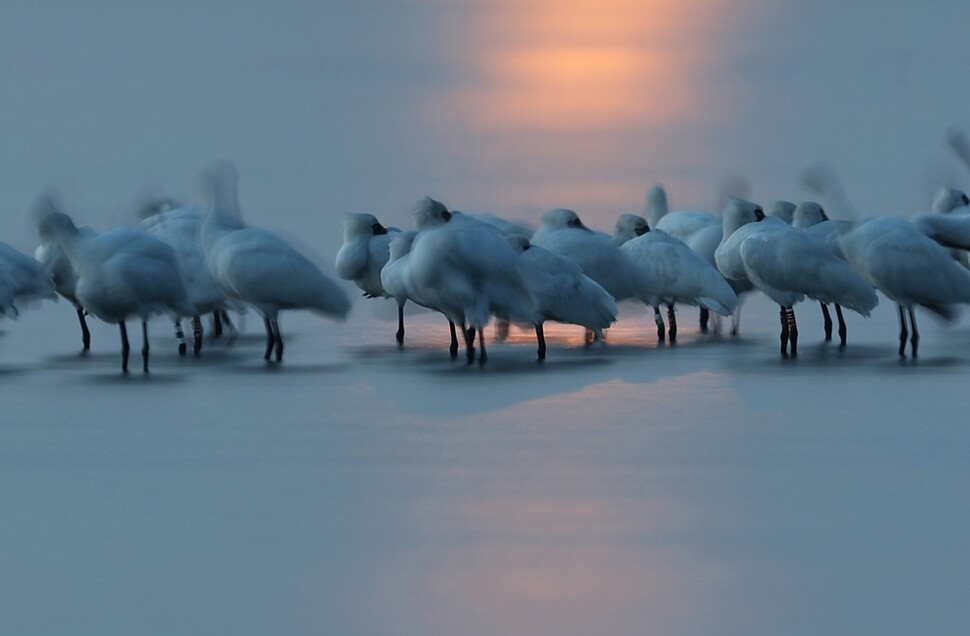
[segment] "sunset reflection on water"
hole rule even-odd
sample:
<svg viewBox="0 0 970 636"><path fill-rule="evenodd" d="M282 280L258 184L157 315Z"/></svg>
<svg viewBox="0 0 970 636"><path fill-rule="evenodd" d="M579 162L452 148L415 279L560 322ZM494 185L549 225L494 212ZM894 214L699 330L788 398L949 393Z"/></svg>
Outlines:
<svg viewBox="0 0 970 636"><path fill-rule="evenodd" d="M692 622L692 614L728 613L732 587L753 574L730 560L705 555L691 540L713 526L735 533L740 523L734 501L719 501L708 492L709 468L725 450L708 431L717 424L719 408L740 406L737 395L720 374L701 372L645 384L617 379L596 383L559 395L546 395L462 416L412 420L407 396L388 404L399 414L393 430L411 431L398 450L413 459L378 476L382 481L407 483L417 479L424 485L382 512L384 524L404 531L387 539L394 548L365 586L365 597L382 624L394 624L399 634L615 634L672 633ZM705 438L687 459L671 447L671 442L683 436ZM732 470L717 470L718 492L734 490L738 478ZM322 613L318 624L324 626L333 616ZM484 393L502 391L492 384Z"/></svg>

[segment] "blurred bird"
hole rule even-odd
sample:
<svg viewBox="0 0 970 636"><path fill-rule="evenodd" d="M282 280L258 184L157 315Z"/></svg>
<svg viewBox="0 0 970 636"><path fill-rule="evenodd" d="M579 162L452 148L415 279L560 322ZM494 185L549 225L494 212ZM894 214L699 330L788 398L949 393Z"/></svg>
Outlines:
<svg viewBox="0 0 970 636"><path fill-rule="evenodd" d="M77 300L86 311L111 324L118 324L122 341L122 371L127 373L129 345L125 320L133 315L142 321L143 346L142 351L144 373L149 371L149 352L147 321L152 314L167 313L175 320L181 317L195 315L196 309L190 304L174 250L169 245L141 230L130 228L118 228L98 234L80 231L66 214L53 212L41 218L42 231L55 235L77 274L75 290Z"/></svg>
<svg viewBox="0 0 970 636"><path fill-rule="evenodd" d="M612 296L599 284L584 274L578 264L570 258L555 254L530 243L527 237L512 234L507 238L518 255L517 269L536 303L536 312L532 320L536 332L538 360L545 360L546 348L543 325L547 320L586 327L602 339L604 330L616 321L618 309Z"/></svg>
<svg viewBox="0 0 970 636"><path fill-rule="evenodd" d="M776 218L765 218L759 205L740 200L730 200L724 211L724 238L716 253L718 267L724 275L730 278L746 277L760 290L780 306L782 327L781 334L781 355L788 358L790 345L791 357L797 357L798 331L793 306L807 297L826 303L838 303L867 317L878 302L873 288L825 245Z"/></svg>
<svg viewBox="0 0 970 636"><path fill-rule="evenodd" d="M957 305L970 302L970 274L953 260L945 249L923 234L907 221L899 218L884 217L867 220L846 231L840 238L842 248L848 261L867 281L897 304L900 325L899 356L905 357L907 336L910 340L912 357L917 357L919 337L914 310L915 306L923 306L949 322L955 320L959 313ZM906 319L908 313L909 329Z"/></svg>
<svg viewBox="0 0 970 636"><path fill-rule="evenodd" d="M36 224L40 243L34 253L34 258L48 268L52 275L56 292L67 300L74 306L82 334L82 356L90 350L90 331L87 324L85 311L78 300L76 294L77 274L70 260L65 253L52 227L42 222L45 215L57 211L53 193L45 193L35 202L32 215ZM88 227L77 227L79 233L92 237L96 233Z"/></svg>
<svg viewBox="0 0 970 636"><path fill-rule="evenodd" d="M243 302L255 308L263 318L267 334L267 345L264 357L268 362L275 349L276 362L282 360L284 344L278 321L279 311L293 309L306 309L340 320L345 319L351 308L350 300L344 291L315 265L281 238L264 230L243 225L238 203L238 174L232 164L221 164L209 170L204 177L213 202L199 233L209 270L228 298Z"/></svg>
<svg viewBox="0 0 970 636"><path fill-rule="evenodd" d="M517 269L517 256L505 236L493 226L463 214L449 212L442 203L426 197L414 214L414 227L418 232L410 249L409 266L411 291L420 299L420 303L444 314L449 321L463 327L468 363L473 363L475 356L474 339L479 337L479 363L484 364L487 358L482 331L492 315L503 320L529 323L536 310L536 304Z"/></svg>
<svg viewBox="0 0 970 636"><path fill-rule="evenodd" d="M391 232L377 220L374 215L367 213L348 213L344 221L343 244L336 255L335 266L337 275L344 280L352 280L363 292L363 296L368 298L393 297L385 289L381 280L382 270L389 260L390 244L399 231ZM404 309L406 299L398 304L398 326L396 337L399 346L403 346L404 336Z"/></svg>
<svg viewBox="0 0 970 636"><path fill-rule="evenodd" d="M737 296L721 273L704 258L692 250L682 241L661 230L657 229L624 243L621 248L647 276L658 284L660 301L668 307L668 333L671 343L676 341L677 327L674 304L686 304L700 307L724 316L729 316L736 310L738 303Z"/></svg>
<svg viewBox="0 0 970 636"><path fill-rule="evenodd" d="M202 347L203 331L201 320L203 314L213 313L213 322L229 319L225 312L231 305L220 285L214 279L208 267L198 236L206 215L203 209L192 206L181 206L173 202L174 207L155 207L153 213L146 215L140 224L142 229L170 245L174 249L185 282L189 300L198 312L190 318L193 329L193 355L199 355ZM180 340L179 353L183 354L187 351L181 324L176 322L176 333ZM230 320L228 326L231 332L236 331ZM237 311L243 309L238 306L231 307Z"/></svg>

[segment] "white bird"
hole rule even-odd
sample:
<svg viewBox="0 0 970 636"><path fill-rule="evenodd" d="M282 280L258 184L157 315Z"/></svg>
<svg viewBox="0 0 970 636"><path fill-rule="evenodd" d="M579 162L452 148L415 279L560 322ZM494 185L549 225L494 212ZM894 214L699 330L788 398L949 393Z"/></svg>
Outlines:
<svg viewBox="0 0 970 636"><path fill-rule="evenodd" d="M668 206L668 202L665 190L662 186L655 186L648 192L646 207L647 220L651 229L660 229L685 242L691 235L700 230L711 225L720 225L720 219L715 215L707 212L695 211L678 211L671 213Z"/></svg>
<svg viewBox="0 0 970 636"><path fill-rule="evenodd" d="M621 246L628 241L644 234L650 230L647 220L642 216L631 214L623 214L618 217L612 237L612 241L614 245Z"/></svg>
<svg viewBox="0 0 970 636"><path fill-rule="evenodd" d="M542 223L531 242L554 253L573 259L579 265L584 273L602 286L617 301L634 298L653 308L658 331L658 338L665 339L665 330L659 307L659 289L657 283L635 265L624 251L610 240L606 240L587 228L574 211L560 208L548 211L542 215Z"/></svg>
<svg viewBox="0 0 970 636"><path fill-rule="evenodd" d="M970 200L964 192L958 189L940 186L933 197L931 214L925 214L914 217L913 222L917 229L949 250L951 256L965 268L970 269L970 230Z"/></svg>
<svg viewBox="0 0 970 636"><path fill-rule="evenodd" d="M669 336L671 343L676 340L677 329L674 307L675 303L697 306L727 317L736 310L738 303L737 296L721 273L704 258L689 248L685 243L661 230L657 229L624 243L621 248L647 276L658 284L660 301L668 307Z"/></svg>
<svg viewBox="0 0 970 636"><path fill-rule="evenodd" d="M18 318L20 309L16 305L22 301L28 302L41 299L56 299L55 287L52 274L42 263L4 243L0 243L0 312L14 319Z"/></svg>
<svg viewBox="0 0 970 636"><path fill-rule="evenodd" d="M401 233L396 230L392 232L382 225L374 215L367 213L348 213L345 218L343 235L344 241L335 258L335 269L338 276L345 280L352 280L363 292L363 296L369 298L385 298L392 297L383 286L381 278L383 269L389 260L389 246L394 237ZM404 309L406 299L398 303L398 326L396 337L399 346L403 346L404 336Z"/></svg>
<svg viewBox="0 0 970 636"><path fill-rule="evenodd" d="M578 264L570 258L553 253L539 246L531 244L528 238L520 235L510 235L508 240L518 254L517 268L537 305L536 315L532 319L537 339L537 354L540 361L546 358L546 351L543 324L546 320L583 326L592 331L602 340L603 331L616 321L618 309L612 296L599 284L584 274Z"/></svg>
<svg viewBox="0 0 970 636"><path fill-rule="evenodd" d="M196 307L197 313L191 317L193 332L193 351L195 355L200 355L203 333L201 319L202 314L213 313L215 321L221 321L230 304L220 285L214 279L206 262L204 253L198 239L198 235L207 213L202 208L191 206L180 206L166 209L157 209L142 220L141 225L142 229L170 245L175 251L186 287L190 303ZM186 350L181 324L176 322L176 334L180 341L179 353L184 354ZM236 335L234 326L228 321L228 328Z"/></svg>
<svg viewBox="0 0 970 636"><path fill-rule="evenodd" d="M384 268L381 273L382 285L392 285L386 288L399 304L399 312L407 300L433 311L438 310L420 299L411 280L410 269L410 251L419 230L411 230L394 237L389 248L388 266L393 264L390 282L386 281ZM414 224L427 229L449 221L453 214L441 203L426 196L414 212ZM449 351L451 357L456 359L459 347L455 323L449 319L450 342ZM463 327L463 340L467 337Z"/></svg>
<svg viewBox="0 0 970 636"><path fill-rule="evenodd" d="M950 249L952 257L966 268L966 250L970 249L970 215L953 215L928 214L916 216L913 220L914 227L922 233L942 246Z"/></svg>
<svg viewBox="0 0 970 636"><path fill-rule="evenodd" d="M842 256L841 247L838 236L852 226L852 222L848 221L830 219L821 205L813 201L802 201L795 209L792 219L792 226L806 232L814 238L822 242L837 255Z"/></svg>
<svg viewBox="0 0 970 636"><path fill-rule="evenodd" d="M77 273L63 249L52 228L41 222L44 216L56 210L51 194L45 194L38 199L33 212L37 227L40 244L34 252L34 258L45 266L52 273L55 291L70 302L75 308L82 334L82 355L90 351L90 332L85 315L85 311L78 300L76 294ZM82 234L93 236L95 231L83 226L77 229Z"/></svg>
<svg viewBox="0 0 970 636"><path fill-rule="evenodd" d="M408 300L420 304L418 299L414 297L411 290L409 266L411 248L417 231L404 231L392 235L389 245L388 261L381 270L380 275L382 288L389 297L394 299L402 308Z"/></svg>
<svg viewBox="0 0 970 636"><path fill-rule="evenodd" d="M390 241L388 261L381 271L381 284L388 296L397 302L400 316L406 302L409 301L432 310L436 309L423 302L415 290L411 279L410 266L410 253L417 231L394 232ZM450 338L450 344L449 351L452 358L457 357L459 346L455 324L449 320Z"/></svg>
<svg viewBox="0 0 970 636"><path fill-rule="evenodd" d="M23 253L4 243L0 242L0 269L5 273L9 280L15 302L57 298L52 272L44 265L36 259Z"/></svg>
<svg viewBox="0 0 970 636"><path fill-rule="evenodd" d="M774 200L768 207L765 213L767 217L775 217L789 224L793 223L793 217L796 207L794 203L783 200Z"/></svg>
<svg viewBox="0 0 970 636"><path fill-rule="evenodd" d="M520 221L506 219L492 213L484 212L476 212L465 215L483 222L494 227L502 234L506 236L517 235L524 236L530 239L535 232L535 228L528 224ZM509 332L509 322L500 318L496 318L496 339L500 341L506 340Z"/></svg>
<svg viewBox="0 0 970 636"><path fill-rule="evenodd" d="M141 319L143 340L142 354L144 372L148 373L149 353L147 322L150 316L157 313L167 313L175 320L181 317L194 315L196 309L190 304L174 251L169 245L143 231L132 228L118 228L98 234L81 232L67 215L55 211L43 217L44 231L54 232L78 276L75 288L77 300L86 311L109 323L119 325L122 343L122 371L127 373L129 345L125 320L133 315Z"/></svg>
<svg viewBox="0 0 970 636"><path fill-rule="evenodd" d="M853 224L849 221L829 219L821 205L812 201L803 201L797 205L792 215L792 227L805 231L808 235L824 244L838 257L845 260L839 240L840 234L848 230ZM832 340L833 323L827 303L820 302L823 318L823 330L826 343ZM847 343L847 328L841 306L836 302L835 309L838 325L838 332L840 339L840 347L845 347Z"/></svg>
<svg viewBox="0 0 970 636"><path fill-rule="evenodd" d="M651 228L659 229L684 242L687 246L705 259L716 269L715 252L721 242L723 234L722 217L707 212L695 211L681 211L669 212L666 193L662 186L655 186L648 192L646 209ZM741 305L745 296L753 290L753 286L745 279L734 280L726 279L738 298L738 305L732 316L731 335L737 335L739 330ZM708 309L700 307L700 331L707 334L710 314ZM715 319L715 333L720 330L720 319Z"/></svg>
<svg viewBox="0 0 970 636"><path fill-rule="evenodd" d="M970 213L970 199L965 192L959 189L940 185L936 190L932 199L932 211L938 214L966 214Z"/></svg>
<svg viewBox="0 0 970 636"><path fill-rule="evenodd" d="M441 312L452 322L463 326L468 363L473 363L475 354L474 343L476 332L479 336L480 364L487 360L482 331L493 314L499 319L529 323L536 310L536 304L517 270L515 253L505 236L491 225L459 213L452 214L439 202L427 197L415 213L414 226L418 233L410 250L409 267L413 293L421 299L420 303Z"/></svg>
<svg viewBox="0 0 970 636"><path fill-rule="evenodd" d="M840 236L842 248L848 261L867 281L897 304L900 325L899 356L905 357L906 340L910 337L913 358L917 357L919 337L914 310L915 306L922 306L951 322L958 314L956 305L970 302L970 273L955 262L943 248L920 232L909 222L898 218L884 217L863 221ZM908 313L911 332L907 329L905 313Z"/></svg>
<svg viewBox="0 0 970 636"><path fill-rule="evenodd" d="M267 347L264 357L268 362L274 350L276 360L281 362L284 345L278 319L280 310L306 309L340 320L345 319L351 308L350 298L337 284L321 272L319 268L284 240L267 231L242 225L239 211L237 189L238 176L233 166L225 164L210 170L206 175L213 199L213 204L201 229L200 237L211 273L228 297L254 307L264 319L267 335Z"/></svg>
<svg viewBox="0 0 970 636"><path fill-rule="evenodd" d="M724 239L715 256L721 273L730 278L746 277L760 290L780 306L782 319L781 350L782 357L788 357L788 346L790 341L792 358L797 356L798 331L793 306L807 297L826 303L838 303L867 317L878 302L873 288L827 247L798 230L775 218L767 218L758 223L750 222L760 216L760 207L746 201L732 200L724 211Z"/></svg>

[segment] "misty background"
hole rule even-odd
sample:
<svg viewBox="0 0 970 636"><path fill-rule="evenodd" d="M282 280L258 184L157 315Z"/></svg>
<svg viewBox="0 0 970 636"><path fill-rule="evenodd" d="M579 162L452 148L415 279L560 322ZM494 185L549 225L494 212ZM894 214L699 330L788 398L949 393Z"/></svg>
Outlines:
<svg viewBox="0 0 970 636"><path fill-rule="evenodd" d="M544 0L373 0L350 2L158 2L96 0L85 2L7 0L0 8L0 239L29 250L36 242L25 214L41 189L55 187L78 220L101 229L127 220L146 191L198 202L197 174L215 159L232 159L239 166L242 209L249 221L298 237L329 262L339 246L343 213L368 210L387 222L408 226L415 202L428 193L456 209L493 212L534 222L545 208L572 207L592 225L608 228L619 213L640 211L648 187L666 184L672 208L718 209L725 184L742 182L753 200L810 198L798 179L805 167L822 162L832 167L861 213L908 215L928 209L933 184L970 185L970 175L943 145L949 125L970 127L964 48L970 7L956 0L910 3L785 2L692 0L687 2L613 0L591 3Z"/></svg>

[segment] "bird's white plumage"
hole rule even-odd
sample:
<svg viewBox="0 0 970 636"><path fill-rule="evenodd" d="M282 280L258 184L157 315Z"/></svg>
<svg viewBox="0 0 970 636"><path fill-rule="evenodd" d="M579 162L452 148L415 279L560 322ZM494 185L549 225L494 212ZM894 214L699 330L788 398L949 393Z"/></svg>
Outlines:
<svg viewBox="0 0 970 636"><path fill-rule="evenodd" d="M790 307L807 297L825 303L836 303L867 317L878 302L874 289L829 248L801 231L786 225L783 227L754 232L740 243L740 254L748 277L754 285L782 307Z"/></svg>
<svg viewBox="0 0 970 636"><path fill-rule="evenodd" d="M970 213L970 199L962 190L941 185L936 190L932 199L932 211L937 214L966 214Z"/></svg>
<svg viewBox="0 0 970 636"><path fill-rule="evenodd" d="M213 204L202 226L200 234L209 269L227 296L256 308L264 318L275 320L281 310L304 309L342 320L350 312L351 304L348 295L312 262L279 236L258 228L243 226L238 211L237 178L235 170L222 165L218 170L209 173L209 183L212 188Z"/></svg>
<svg viewBox="0 0 970 636"><path fill-rule="evenodd" d="M381 271L389 259L389 246L392 239L398 232L389 232L377 219L374 215L367 213L351 213L346 215L344 222L344 241L335 258L335 271L340 278L353 281L366 295L373 297L388 296L381 282Z"/></svg>
<svg viewBox="0 0 970 636"><path fill-rule="evenodd" d="M619 247L595 234L586 228L573 210L555 209L545 213L542 218L542 224L531 242L552 252L572 259L579 265L584 273L602 286L617 300L636 298L655 308L659 303L658 285L642 272Z"/></svg>
<svg viewBox="0 0 970 636"><path fill-rule="evenodd" d="M65 253L60 243L50 230L41 232L41 244L35 249L34 258L44 265L51 272L56 292L77 307L80 306L76 297L76 291L77 275L70 260ZM94 235L93 229L84 227L78 227L79 232L88 235Z"/></svg>
<svg viewBox="0 0 970 636"><path fill-rule="evenodd" d="M665 304L686 304L699 306L726 316L734 312L738 304L737 296L725 279L709 262L681 241L660 230L653 230L623 244L622 248L636 265L658 284L661 302Z"/></svg>
<svg viewBox="0 0 970 636"><path fill-rule="evenodd" d="M724 276L730 280L742 281L747 279L739 247L741 241L751 233L763 229L753 225L764 215L759 205L740 199L729 199L722 213L722 238L715 251L715 262L718 269ZM769 219L769 223L787 226L784 222L777 219Z"/></svg>
<svg viewBox="0 0 970 636"><path fill-rule="evenodd" d="M797 206L791 202L783 200L774 200L767 208L765 212L766 216L777 218L789 224L793 224L793 216Z"/></svg>
<svg viewBox="0 0 970 636"><path fill-rule="evenodd" d="M827 246L777 218L770 217L756 223L758 207L747 201L733 200L724 210L724 238L716 253L717 266L725 276L732 279L745 278L782 307L790 307L807 297L826 303L838 303L867 317L878 301L873 289Z"/></svg>
<svg viewBox="0 0 970 636"><path fill-rule="evenodd" d="M818 203L811 201L802 201L794 210L792 221L792 226L802 230L814 239L824 244L836 255L845 260L845 256L842 252L839 236L847 231L854 224L850 221L829 219L824 210Z"/></svg>
<svg viewBox="0 0 970 636"><path fill-rule="evenodd" d="M0 242L0 269L9 278L8 283L12 290L14 302L29 301L43 299L57 299L52 272L35 258L27 255L4 243Z"/></svg>
<svg viewBox="0 0 970 636"><path fill-rule="evenodd" d="M615 226L612 241L615 245L620 246L630 240L643 235L649 231L649 226L646 219L642 216L631 214L623 214L619 216Z"/></svg>
<svg viewBox="0 0 970 636"><path fill-rule="evenodd" d="M954 248L956 259L963 264L966 259L965 251L970 249L970 215L938 214L919 215L913 219L914 227L929 238L946 247Z"/></svg>
<svg viewBox="0 0 970 636"><path fill-rule="evenodd" d="M530 293L536 301L537 311L531 322L538 325L547 320L584 326L602 337L602 332L616 321L618 310L614 299L602 286L584 274L578 264L570 258L555 254L539 246L531 244L525 236L512 235L508 239L518 254L517 268Z"/></svg>
<svg viewBox="0 0 970 636"><path fill-rule="evenodd" d="M669 212L666 193L662 186L655 186L649 191L647 199L647 218L650 229L660 229L671 235L687 243L689 238L697 232L712 225L716 226L720 224L720 220L716 215L705 212L688 210Z"/></svg>
<svg viewBox="0 0 970 636"><path fill-rule="evenodd" d="M517 270L515 253L505 236L493 226L465 215L450 212L439 202L426 198L415 214L414 224L419 233L413 240L408 265L412 295L420 299L420 304L433 308L442 313L452 322L480 330L487 324L491 315L507 320L530 322L536 310L535 303Z"/></svg>
<svg viewBox="0 0 970 636"><path fill-rule="evenodd" d="M513 220L506 219L491 213L480 213L467 214L470 216L481 221L493 226L503 234L508 235L517 235L524 236L531 239L535 231L534 227L522 222Z"/></svg>
<svg viewBox="0 0 970 636"><path fill-rule="evenodd" d="M917 230L910 222L898 218L882 217L861 222L841 236L841 245L848 261L869 283L899 305L910 310L918 304L927 307L941 315L952 318L956 305L970 302L970 273L958 265L943 248Z"/></svg>
<svg viewBox="0 0 970 636"><path fill-rule="evenodd" d="M427 307L414 292L410 272L410 251L417 232L413 231L405 231L393 234L389 244L389 257L380 274L382 288L388 296L395 299L399 306L403 306L408 300L420 305Z"/></svg>
<svg viewBox="0 0 970 636"><path fill-rule="evenodd" d="M140 226L147 232L169 244L174 250L185 282L189 300L196 308L197 316L229 307L225 293L212 275L205 258L198 236L201 226L205 219L206 211L201 208L191 206L162 210L143 219Z"/></svg>
<svg viewBox="0 0 970 636"><path fill-rule="evenodd" d="M133 315L146 322L153 314L166 313L174 319L195 315L197 309L190 303L174 250L166 243L139 229L123 227L100 233L80 232L68 216L61 213L52 213L42 221L55 233L78 276L75 290L77 300L86 311L109 323L118 323Z"/></svg>

